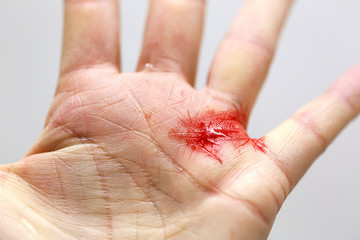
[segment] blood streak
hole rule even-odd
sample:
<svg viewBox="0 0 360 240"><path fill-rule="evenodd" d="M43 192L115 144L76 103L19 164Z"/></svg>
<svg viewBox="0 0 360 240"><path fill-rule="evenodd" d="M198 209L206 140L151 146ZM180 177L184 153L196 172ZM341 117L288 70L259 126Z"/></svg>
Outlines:
<svg viewBox="0 0 360 240"><path fill-rule="evenodd" d="M179 125L169 131L169 137L185 143L190 148L195 151L203 153L213 158L222 163L219 153L223 144L227 142L232 144L233 148L237 150L246 145L251 145L256 150L265 153L266 151L266 147L263 141L265 139L251 139L248 135L242 123L242 115L240 115L235 111L225 111L221 112L209 111L194 116L190 116L190 112L184 119L180 119Z"/></svg>

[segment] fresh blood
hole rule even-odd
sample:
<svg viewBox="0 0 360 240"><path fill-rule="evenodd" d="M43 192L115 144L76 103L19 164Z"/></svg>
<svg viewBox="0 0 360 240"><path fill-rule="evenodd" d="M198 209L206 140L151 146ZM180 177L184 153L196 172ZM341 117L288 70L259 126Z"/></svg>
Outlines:
<svg viewBox="0 0 360 240"><path fill-rule="evenodd" d="M224 143L229 143L237 150L239 150L246 145L250 145L257 151L265 153L266 151L266 147L262 138L258 139L253 139L248 136L242 122L242 116L235 111L225 111L221 112L209 111L207 112L201 113L191 116L189 112L187 116L180 120L177 126L169 131L169 137L185 143L188 147L197 152L203 153L213 158L222 163L219 153Z"/></svg>

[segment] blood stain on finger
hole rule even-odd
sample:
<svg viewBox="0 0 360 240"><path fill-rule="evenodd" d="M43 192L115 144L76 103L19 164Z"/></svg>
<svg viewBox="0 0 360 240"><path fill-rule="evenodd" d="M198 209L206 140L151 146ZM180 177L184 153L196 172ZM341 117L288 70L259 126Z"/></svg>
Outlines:
<svg viewBox="0 0 360 240"><path fill-rule="evenodd" d="M240 149L246 145L251 145L256 150L265 153L266 149L263 139L253 139L249 137L243 125L243 115L238 113L235 111L224 111L220 112L210 111L197 114L195 116L191 116L189 112L186 117L179 119L178 125L169 131L169 137L178 141L183 142L194 151L203 153L215 159L221 163L223 162L218 154L225 142L230 143L236 149Z"/></svg>

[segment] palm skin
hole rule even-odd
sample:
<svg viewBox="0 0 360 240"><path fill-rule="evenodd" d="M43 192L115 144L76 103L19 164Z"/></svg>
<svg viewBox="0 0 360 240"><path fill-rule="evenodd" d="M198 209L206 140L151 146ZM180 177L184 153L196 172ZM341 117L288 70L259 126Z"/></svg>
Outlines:
<svg viewBox="0 0 360 240"><path fill-rule="evenodd" d="M228 98L208 89L196 91L185 82L180 75L161 73L114 74L108 69L93 69L67 76L76 87L71 86L55 99L43 134L28 156L18 163L10 167L7 178L15 178L23 193L18 197L16 206L11 205L11 209L29 208L36 213L22 216L36 231L24 228L27 239L49 239L56 232L60 237L56 239L169 239L242 239L239 237L263 238L268 234L273 220L290 187L281 171L273 161L250 145L246 145L238 149L223 144L221 153L222 163L208 155L194 151L183 143L169 137L170 128L179 124L179 119L189 114L194 115L206 110L227 111L235 106ZM211 231L215 226L219 228L216 234Z"/></svg>
<svg viewBox="0 0 360 240"><path fill-rule="evenodd" d="M162 52L151 44L151 39L162 34L155 34L145 39L145 50L140 60L139 71L135 73L119 73L116 58L107 57L105 48L95 36L89 44L101 49L100 56L93 47L83 47L86 51L82 54L73 54L73 38L65 36L65 42L62 71L56 95L51 107L42 135L24 159L17 163L1 167L0 184L0 239L203 239L266 239L277 213L286 197L305 171L336 135L360 110L360 99L359 68L355 68L341 79L321 97L308 105L283 124L260 140L250 139L245 132L248 116L261 83L254 84L254 80L264 78L267 67L262 65L254 71L231 71L238 81L223 81L221 88L217 80L227 75L218 73L217 69L224 68L219 62L226 54L226 47L220 48L219 57L215 59L207 87L197 91L190 85L196 63L178 64L179 68L174 67L169 57L148 57L148 52ZM245 47L260 52L264 50L250 37ZM233 84L242 86L244 97L234 98ZM269 65L269 56L260 54L261 63ZM235 57L225 68L242 61ZM249 0L247 10L251 12L255 0ZM99 57L100 61L91 61L92 56ZM184 54L181 60L190 60ZM244 83L249 76L251 84ZM284 13L288 3L283 5ZM153 3L161 5L160 0ZM273 1L267 1L270 7ZM256 86L252 89L247 85Z"/></svg>

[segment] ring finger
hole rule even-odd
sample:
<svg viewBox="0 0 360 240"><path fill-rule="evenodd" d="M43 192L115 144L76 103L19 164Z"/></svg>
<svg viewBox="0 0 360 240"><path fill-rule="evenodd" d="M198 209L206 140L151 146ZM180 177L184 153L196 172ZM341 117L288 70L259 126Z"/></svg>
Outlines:
<svg viewBox="0 0 360 240"><path fill-rule="evenodd" d="M142 53L138 65L138 71L147 70L153 71L174 72L182 74L186 80L192 84L194 82L197 64L198 55L202 33L204 13L205 4L206 0L185 0L178 1L170 0L151 0Z"/></svg>

